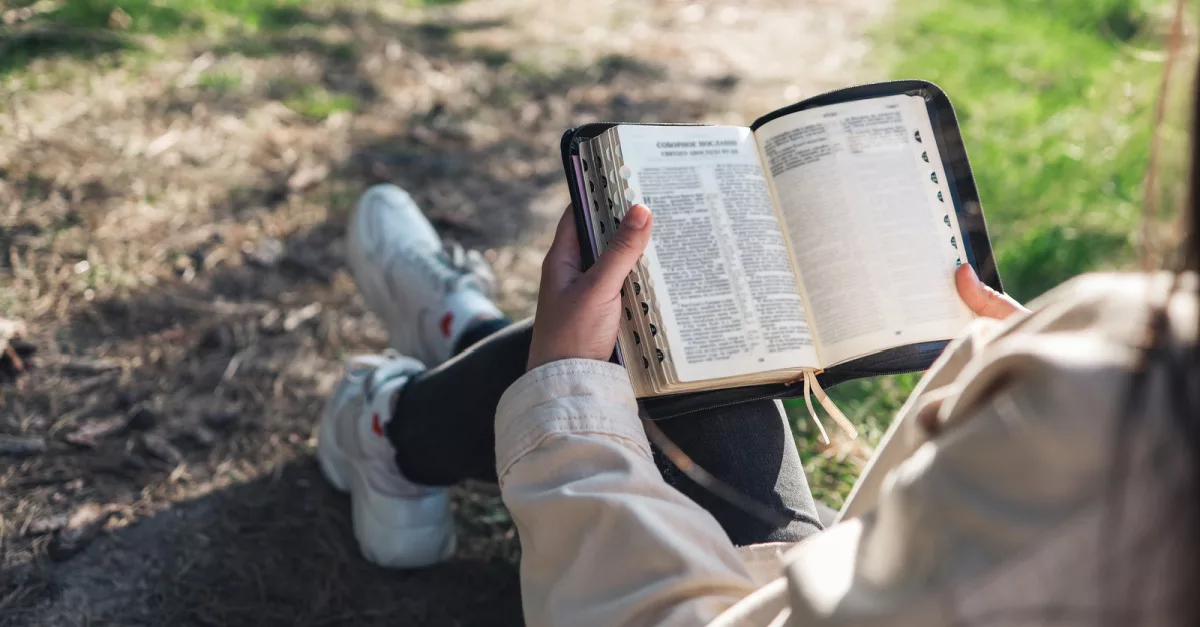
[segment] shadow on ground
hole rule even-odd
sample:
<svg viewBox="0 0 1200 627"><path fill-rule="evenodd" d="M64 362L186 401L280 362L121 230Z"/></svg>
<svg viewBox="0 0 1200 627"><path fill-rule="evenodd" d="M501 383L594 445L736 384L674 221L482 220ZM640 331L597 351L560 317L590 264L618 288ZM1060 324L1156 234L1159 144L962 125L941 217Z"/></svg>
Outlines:
<svg viewBox="0 0 1200 627"><path fill-rule="evenodd" d="M0 616L11 624L233 625L520 625L519 590L511 554L470 555L421 571L391 571L371 566L356 553L348 512L348 499L325 486L317 467L307 460L285 465L265 477L180 503L97 541L64 575L51 568L28 566L8 575L9 594L20 585L24 608L7 608Z"/></svg>

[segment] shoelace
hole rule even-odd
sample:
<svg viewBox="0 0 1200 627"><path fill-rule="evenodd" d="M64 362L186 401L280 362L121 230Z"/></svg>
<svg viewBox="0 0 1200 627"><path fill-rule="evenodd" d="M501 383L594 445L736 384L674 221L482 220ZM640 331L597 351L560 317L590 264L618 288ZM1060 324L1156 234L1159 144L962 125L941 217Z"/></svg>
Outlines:
<svg viewBox="0 0 1200 627"><path fill-rule="evenodd" d="M443 250L439 257L448 267L457 273L455 280L461 280L465 278L473 278L479 289L489 296L493 295L495 282L494 277L487 262L477 250L467 249L457 242L451 241L443 241Z"/></svg>
<svg viewBox="0 0 1200 627"><path fill-rule="evenodd" d="M403 357L397 350L388 347L380 355L389 361L382 364L376 364L370 361L371 356L366 355L352 356L348 363L350 369L359 368L361 373L357 376L363 377L363 387L364 397L368 403L373 400L377 389L389 380L404 376L411 376L412 370L410 366L404 365L399 365L394 361Z"/></svg>
<svg viewBox="0 0 1200 627"><path fill-rule="evenodd" d="M858 433L854 426L821 387L813 370L805 370L804 377L804 395L807 408L811 418L819 430L823 443L829 445L831 441L815 410L812 400L814 394L822 406L835 422L852 440L858 438Z"/></svg>
<svg viewBox="0 0 1200 627"><path fill-rule="evenodd" d="M443 249L432 256L424 251L402 248L396 248L383 252L381 263L387 270L388 281L395 281L391 270L401 265L420 268L420 274L437 285L449 290L456 288L462 280L469 280L482 292L489 297L494 294L495 280L486 261L477 251L466 249L456 242L443 242Z"/></svg>

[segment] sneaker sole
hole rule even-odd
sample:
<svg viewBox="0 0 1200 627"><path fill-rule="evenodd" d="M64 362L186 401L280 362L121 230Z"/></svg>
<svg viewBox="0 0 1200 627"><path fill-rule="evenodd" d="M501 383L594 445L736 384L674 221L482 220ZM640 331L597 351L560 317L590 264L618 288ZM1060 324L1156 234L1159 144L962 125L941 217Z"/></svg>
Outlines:
<svg viewBox="0 0 1200 627"><path fill-rule="evenodd" d="M377 512L370 497L371 491L363 475L351 460L330 444L333 440L326 432L328 422L323 420L317 446L318 464L327 481L337 490L350 494L354 532L362 555L370 562L386 568L404 569L426 567L449 559L455 553L456 541L452 521L447 517L434 523L417 525L396 524L387 520ZM448 497L444 494L429 497L428 503L376 495L374 504L412 516L447 507L442 503Z"/></svg>

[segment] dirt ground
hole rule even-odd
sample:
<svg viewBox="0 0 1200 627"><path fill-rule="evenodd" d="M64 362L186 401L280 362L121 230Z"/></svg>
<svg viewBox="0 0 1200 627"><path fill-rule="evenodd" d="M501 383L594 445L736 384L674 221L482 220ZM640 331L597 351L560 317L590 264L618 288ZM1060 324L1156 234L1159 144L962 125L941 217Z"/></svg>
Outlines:
<svg viewBox="0 0 1200 627"><path fill-rule="evenodd" d="M391 181L409 188L444 234L486 251L500 278L500 305L514 317L531 314L541 254L566 199L557 138L570 126L595 120L749 122L759 114L820 91L872 77L864 32L888 10L883 0L602 1L484 0L435 9L403 8L404 3L352 0L306 5L254 33L231 33L181 41L145 40L142 52L35 61L38 81L0 79L0 317L24 322L20 366L7 358L0 373L0 625L519 625L518 539L493 487L471 486L455 490L461 549L454 560L422 572L388 572L361 559L351 536L347 499L326 487L313 462L312 426L347 354L382 349L385 332L363 306L342 263L342 224L356 196L370 182ZM335 93L343 104L324 114L302 104Z"/></svg>

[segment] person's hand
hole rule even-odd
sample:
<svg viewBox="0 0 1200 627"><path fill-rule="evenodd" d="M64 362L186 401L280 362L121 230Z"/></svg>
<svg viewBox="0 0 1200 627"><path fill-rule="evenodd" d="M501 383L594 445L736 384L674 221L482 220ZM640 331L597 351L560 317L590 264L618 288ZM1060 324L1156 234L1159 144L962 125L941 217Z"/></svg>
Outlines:
<svg viewBox="0 0 1200 627"><path fill-rule="evenodd" d="M572 207L568 206L558 225L554 241L543 262L539 295L528 361L529 370L554 361L571 358L608 360L614 348L622 312L620 292L625 279L635 266L650 240L652 216L644 205L634 205L628 212L606 249L592 267L583 272Z"/></svg>
<svg viewBox="0 0 1200 627"><path fill-rule="evenodd" d="M965 264L956 271L955 277L957 290L960 297L972 312L978 316L1002 320L1016 313L1024 313L1030 311L1007 295L1000 293L983 283L978 277L974 269L969 264Z"/></svg>

